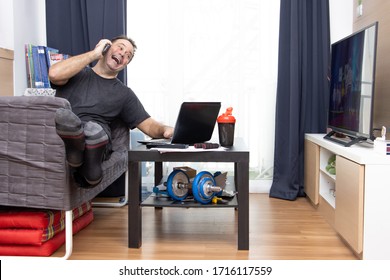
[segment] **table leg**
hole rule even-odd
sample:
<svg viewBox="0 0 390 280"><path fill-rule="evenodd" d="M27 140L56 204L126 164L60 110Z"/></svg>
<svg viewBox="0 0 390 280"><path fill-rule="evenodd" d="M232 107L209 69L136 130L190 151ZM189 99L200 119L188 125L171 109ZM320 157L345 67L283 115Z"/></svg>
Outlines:
<svg viewBox="0 0 390 280"><path fill-rule="evenodd" d="M238 197L238 250L249 250L249 162L236 162L235 165L235 181L238 194L237 199Z"/></svg>
<svg viewBox="0 0 390 280"><path fill-rule="evenodd" d="M163 175L163 163L161 162L155 162L154 165L154 174L155 180L154 182L155 186L159 185L161 182Z"/></svg>
<svg viewBox="0 0 390 280"><path fill-rule="evenodd" d="M128 165L129 172L128 173L128 188L129 188L128 192L129 196L128 203L128 248L140 248L142 245L142 210L140 205L141 201L141 180L142 176L141 171L141 162L129 162Z"/></svg>

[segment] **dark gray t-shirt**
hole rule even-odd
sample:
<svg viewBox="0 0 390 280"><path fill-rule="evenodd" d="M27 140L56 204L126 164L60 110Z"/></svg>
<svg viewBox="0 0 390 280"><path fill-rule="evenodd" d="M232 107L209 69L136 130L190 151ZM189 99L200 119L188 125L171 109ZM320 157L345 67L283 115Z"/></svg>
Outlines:
<svg viewBox="0 0 390 280"><path fill-rule="evenodd" d="M67 99L70 103L73 111L83 122L94 121L101 125L107 133L111 140L110 123L115 119L119 118L127 124L131 130L141 122L150 117L134 92L117 78L111 79L106 79L98 76L91 68L87 67L73 77L63 86L53 86L56 90L56 96Z"/></svg>

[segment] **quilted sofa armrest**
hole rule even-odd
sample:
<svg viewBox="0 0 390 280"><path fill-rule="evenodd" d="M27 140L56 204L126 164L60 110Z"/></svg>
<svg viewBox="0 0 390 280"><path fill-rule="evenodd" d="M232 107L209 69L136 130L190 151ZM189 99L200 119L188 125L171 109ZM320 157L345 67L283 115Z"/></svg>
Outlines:
<svg viewBox="0 0 390 280"><path fill-rule="evenodd" d="M61 98L37 96L26 97L21 96L13 97L0 97L0 205L46 208L58 206L58 201L63 200L62 191L69 182L65 158L65 150L63 142L56 132L54 119L56 109L61 108L70 108L69 102Z"/></svg>
<svg viewBox="0 0 390 280"><path fill-rule="evenodd" d="M129 129L119 120L112 123L111 127L113 152L110 158L102 163L103 175L102 181L93 188L82 188L73 179L73 170L67 165L64 143L55 130L55 113L58 108L71 108L69 102L62 98L46 96L21 96L19 97L0 97L0 205L10 206L65 210L71 210L94 198L124 173L127 169L127 163L129 143Z"/></svg>

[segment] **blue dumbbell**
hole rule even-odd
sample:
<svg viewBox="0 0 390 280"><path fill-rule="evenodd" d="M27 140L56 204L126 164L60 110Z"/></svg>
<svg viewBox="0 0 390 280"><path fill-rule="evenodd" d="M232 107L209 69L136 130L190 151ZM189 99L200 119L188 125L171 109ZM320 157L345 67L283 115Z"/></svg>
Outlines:
<svg viewBox="0 0 390 280"><path fill-rule="evenodd" d="M187 196L191 187L191 185L190 180L188 176L184 171L180 170L173 170L175 171L171 172L168 178L166 185L167 188L165 192L161 190L157 187L154 187L153 191L157 194L167 195L168 196L175 200L181 201L185 199Z"/></svg>
<svg viewBox="0 0 390 280"><path fill-rule="evenodd" d="M222 191L222 187L216 186L216 182L213 175L209 172L205 171L202 171L196 175L192 183L192 192L195 200L203 204L207 204L211 202L213 197Z"/></svg>

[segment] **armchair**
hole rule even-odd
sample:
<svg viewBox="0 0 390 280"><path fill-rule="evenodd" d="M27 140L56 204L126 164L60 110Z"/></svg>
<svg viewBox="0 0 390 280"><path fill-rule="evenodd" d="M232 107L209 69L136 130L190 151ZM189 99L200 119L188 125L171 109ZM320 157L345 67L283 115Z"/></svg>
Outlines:
<svg viewBox="0 0 390 280"><path fill-rule="evenodd" d="M68 258L72 252L72 210L86 202L91 200L127 171L127 162L129 142L129 130L122 122L117 121L112 124L112 140L113 152L110 158L102 164L103 172L103 179L96 187L88 189L82 188L73 180L72 170L66 162L65 149L62 139L57 135L54 120L55 113L58 108L70 108L70 103L66 99L48 96L14 96L12 97L0 97L0 205L22 207L61 210L65 211L66 251L64 258Z"/></svg>

